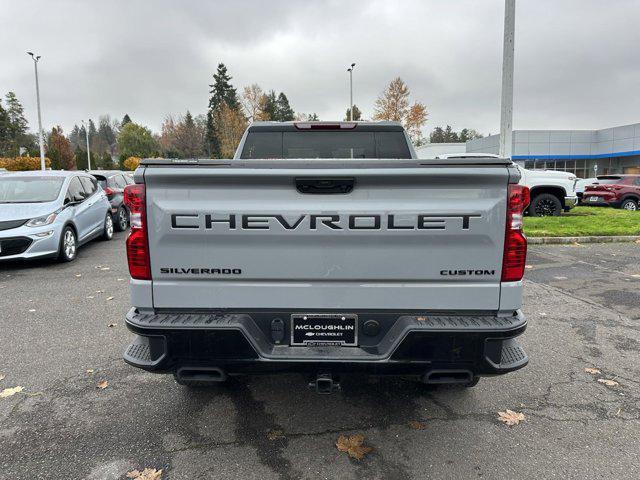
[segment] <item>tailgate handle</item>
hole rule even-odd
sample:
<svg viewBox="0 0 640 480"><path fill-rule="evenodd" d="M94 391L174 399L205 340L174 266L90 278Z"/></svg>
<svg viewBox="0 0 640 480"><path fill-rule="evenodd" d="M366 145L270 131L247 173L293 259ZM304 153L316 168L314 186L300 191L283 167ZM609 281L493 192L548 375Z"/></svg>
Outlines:
<svg viewBox="0 0 640 480"><path fill-rule="evenodd" d="M348 194L353 190L355 179L353 178L297 178L295 181L298 192L305 194Z"/></svg>

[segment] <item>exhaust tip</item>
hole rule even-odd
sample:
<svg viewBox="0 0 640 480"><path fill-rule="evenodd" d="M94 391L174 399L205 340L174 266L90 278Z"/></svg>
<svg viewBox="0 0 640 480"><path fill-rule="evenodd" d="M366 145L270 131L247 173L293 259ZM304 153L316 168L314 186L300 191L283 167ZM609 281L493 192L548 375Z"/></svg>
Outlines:
<svg viewBox="0 0 640 480"><path fill-rule="evenodd" d="M423 382L427 384L467 384L473 382L473 373L468 370L432 370L423 377Z"/></svg>
<svg viewBox="0 0 640 480"><path fill-rule="evenodd" d="M211 382L209 383L223 382L227 380L227 374L221 369L217 367L181 367L176 372L176 377L179 382Z"/></svg>

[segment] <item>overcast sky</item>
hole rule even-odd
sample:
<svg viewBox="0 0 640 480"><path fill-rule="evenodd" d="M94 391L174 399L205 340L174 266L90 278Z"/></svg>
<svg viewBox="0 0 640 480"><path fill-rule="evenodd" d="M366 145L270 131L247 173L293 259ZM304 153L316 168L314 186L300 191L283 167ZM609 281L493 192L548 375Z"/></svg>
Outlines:
<svg viewBox="0 0 640 480"><path fill-rule="evenodd" d="M24 105L31 128L37 127L33 65L26 53L27 49L43 55L39 65L44 127L60 124L67 130L83 118L109 114L119 119L127 112L134 120L158 131L165 115L189 110L194 114L205 113L211 76L219 62L225 62L239 93L243 86L256 82L265 90L285 91L295 111L317 113L322 120L342 119L349 102L347 66L354 61L354 101L369 118L372 114L374 100L393 77L399 76L409 85L413 99L423 102L430 112L426 132L439 125L474 128L485 134L499 132L499 111L504 0L332 1L150 1L50 1L0 0L0 93L15 91ZM517 0L516 15L514 128L599 128L640 121L640 0Z"/></svg>

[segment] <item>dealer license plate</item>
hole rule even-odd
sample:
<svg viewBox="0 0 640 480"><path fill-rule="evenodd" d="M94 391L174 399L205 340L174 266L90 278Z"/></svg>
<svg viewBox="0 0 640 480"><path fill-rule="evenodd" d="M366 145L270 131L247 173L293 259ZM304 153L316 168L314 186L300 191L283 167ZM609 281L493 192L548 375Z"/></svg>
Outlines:
<svg viewBox="0 0 640 480"><path fill-rule="evenodd" d="M600 200L600 197L596 196L591 196L589 199L589 201L594 202L596 202Z"/></svg>
<svg viewBox="0 0 640 480"><path fill-rule="evenodd" d="M322 346L357 346L357 329L358 319L356 314L293 314L291 317L291 345Z"/></svg>

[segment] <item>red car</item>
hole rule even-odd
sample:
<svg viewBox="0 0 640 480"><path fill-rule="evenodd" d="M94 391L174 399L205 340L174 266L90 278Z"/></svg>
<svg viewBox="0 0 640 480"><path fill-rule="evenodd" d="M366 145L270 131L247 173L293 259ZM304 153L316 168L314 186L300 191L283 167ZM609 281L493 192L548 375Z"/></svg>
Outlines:
<svg viewBox="0 0 640 480"><path fill-rule="evenodd" d="M597 181L593 184L585 187L585 189L582 200L583 204L604 206L606 205L618 208L634 211L638 210L640 202L640 175L629 175L605 175L597 177Z"/></svg>

